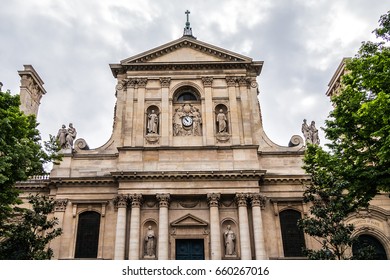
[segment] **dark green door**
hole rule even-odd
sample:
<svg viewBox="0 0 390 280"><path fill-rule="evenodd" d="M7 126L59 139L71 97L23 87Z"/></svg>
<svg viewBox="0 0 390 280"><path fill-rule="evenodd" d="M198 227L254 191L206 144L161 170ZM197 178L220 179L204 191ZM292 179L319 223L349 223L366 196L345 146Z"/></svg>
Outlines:
<svg viewBox="0 0 390 280"><path fill-rule="evenodd" d="M176 260L204 260L204 240L202 239L176 239Z"/></svg>

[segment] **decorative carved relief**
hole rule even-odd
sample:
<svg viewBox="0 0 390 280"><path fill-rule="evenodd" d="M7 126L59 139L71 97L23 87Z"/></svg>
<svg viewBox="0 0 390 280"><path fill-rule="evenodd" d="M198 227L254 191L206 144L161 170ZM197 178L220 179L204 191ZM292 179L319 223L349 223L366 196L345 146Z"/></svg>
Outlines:
<svg viewBox="0 0 390 280"><path fill-rule="evenodd" d="M187 103L175 108L175 111L173 117L173 136L202 136L202 117L199 108Z"/></svg>
<svg viewBox="0 0 390 280"><path fill-rule="evenodd" d="M127 81L127 87L130 88L146 87L147 82L147 78L132 78L124 81L128 80Z"/></svg>
<svg viewBox="0 0 390 280"><path fill-rule="evenodd" d="M64 212L66 209L67 204L68 200L66 199L58 199L60 200L55 200L54 205L55 206L54 211L59 212Z"/></svg>

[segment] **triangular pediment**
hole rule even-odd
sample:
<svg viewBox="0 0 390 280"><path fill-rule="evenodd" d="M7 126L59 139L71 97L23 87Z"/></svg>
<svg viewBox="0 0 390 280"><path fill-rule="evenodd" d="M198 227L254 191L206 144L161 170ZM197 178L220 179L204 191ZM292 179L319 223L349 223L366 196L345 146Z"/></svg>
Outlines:
<svg viewBox="0 0 390 280"><path fill-rule="evenodd" d="M137 63L159 63L192 62L252 62L251 58L211 45L190 37L183 36L183 37L179 39L142 53L132 57L122 60L120 65L125 65Z"/></svg>
<svg viewBox="0 0 390 280"><path fill-rule="evenodd" d="M189 213L171 223L171 226L176 227L190 227L207 226L208 224L207 222Z"/></svg>

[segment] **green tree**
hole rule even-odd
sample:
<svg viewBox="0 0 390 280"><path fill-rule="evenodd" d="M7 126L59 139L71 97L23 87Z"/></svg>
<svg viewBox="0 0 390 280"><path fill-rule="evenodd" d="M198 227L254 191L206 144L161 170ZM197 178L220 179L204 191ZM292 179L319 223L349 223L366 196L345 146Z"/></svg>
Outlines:
<svg viewBox="0 0 390 280"><path fill-rule="evenodd" d="M390 50L389 46L390 32L390 11L380 17L379 26L374 32L378 38L378 42L363 42L356 56L347 61L340 92L332 98L334 108L326 122L324 130L326 138L330 140L327 152L320 146L309 145L305 153L303 169L312 177L312 185L308 186L304 194L304 200L313 204L310 210L311 215L302 219L299 223L303 230L321 243L321 250L305 250L309 258L322 259L370 258L371 253L363 251L361 256L349 256L345 253L358 241L352 237L353 225L344 223L346 217L352 212L361 207L368 207L370 200L381 191L390 192ZM373 248L366 248L369 251Z"/></svg>
<svg viewBox="0 0 390 280"><path fill-rule="evenodd" d="M51 240L60 235L62 231L61 228L54 228L58 223L57 218L48 219L48 215L54 211L54 201L45 196L35 195L29 195L29 202L32 206L32 209L22 208L16 207L14 210L14 217L7 226L7 230L4 239L0 244L0 259L9 260L41 260L50 259L53 255L52 249L47 246Z"/></svg>
<svg viewBox="0 0 390 280"><path fill-rule="evenodd" d="M32 176L45 174L44 165L49 162L57 163L62 157L58 154L59 148L56 139L51 135L49 141L44 142L44 148L42 147L40 134L37 128L37 124L35 116L31 115L27 116L19 109L20 102L19 95L11 95L10 92L0 92L0 242L3 242L9 234L9 219L14 216L15 205L20 204L19 194L19 190L15 188L15 183L19 181L24 181Z"/></svg>
<svg viewBox="0 0 390 280"><path fill-rule="evenodd" d="M7 217L9 217L12 210L13 205L20 202L18 198L19 192L14 187L16 182L27 180L30 176L45 174L44 168L44 164L50 161L61 159L57 154L58 148L55 139L51 136L50 141L45 142L45 149L42 148L40 141L40 134L37 128L37 123L34 115L26 116L19 108L20 102L18 94L14 96L7 92L0 92L0 238L2 234L3 224Z"/></svg>

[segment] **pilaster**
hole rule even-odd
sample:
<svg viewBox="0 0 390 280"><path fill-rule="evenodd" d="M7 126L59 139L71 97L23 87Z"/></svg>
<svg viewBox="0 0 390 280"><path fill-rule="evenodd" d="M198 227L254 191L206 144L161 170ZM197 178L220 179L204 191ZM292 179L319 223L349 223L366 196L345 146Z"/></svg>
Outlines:
<svg viewBox="0 0 390 280"><path fill-rule="evenodd" d="M240 143L239 117L237 108L237 102L236 87L238 86L236 82L236 77L226 77L226 80L228 88L229 101L230 105L229 104L230 110L231 125L232 143L234 145L239 145Z"/></svg>
<svg viewBox="0 0 390 280"><path fill-rule="evenodd" d="M205 97L204 102L205 100L205 108L204 117L205 119L203 123L204 124L206 133L205 132L206 138L206 145L213 145L215 144L214 133L214 124L213 113L212 92L212 85L213 77L202 77L203 86L204 86Z"/></svg>
<svg viewBox="0 0 390 280"><path fill-rule="evenodd" d="M169 144L169 130L170 132L169 126L170 122L169 121L169 89L171 81L171 78L167 77L162 77L164 78L160 78L161 88L161 100L162 98L161 105L161 131L160 129L161 139L160 144L163 146L168 146Z"/></svg>

